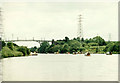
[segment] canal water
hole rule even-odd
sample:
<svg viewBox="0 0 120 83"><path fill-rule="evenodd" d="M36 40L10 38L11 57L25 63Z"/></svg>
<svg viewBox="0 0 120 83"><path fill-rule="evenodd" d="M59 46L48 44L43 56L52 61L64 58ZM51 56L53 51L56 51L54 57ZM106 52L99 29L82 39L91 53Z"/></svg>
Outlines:
<svg viewBox="0 0 120 83"><path fill-rule="evenodd" d="M40 54L37 56L19 57L7 58L3 59L3 80L6 81L117 81L118 79L118 55L116 54L112 55L98 54L93 54L90 56L85 56L81 54L74 55L70 54Z"/></svg>

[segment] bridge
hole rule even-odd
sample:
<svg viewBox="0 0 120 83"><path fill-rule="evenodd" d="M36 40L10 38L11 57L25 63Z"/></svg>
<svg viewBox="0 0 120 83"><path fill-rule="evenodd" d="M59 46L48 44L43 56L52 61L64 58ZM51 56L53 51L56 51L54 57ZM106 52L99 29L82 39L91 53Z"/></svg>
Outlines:
<svg viewBox="0 0 120 83"><path fill-rule="evenodd" d="M52 40L37 40L31 39L29 40L5 40L5 42L15 42L19 41L17 42L22 41L34 41L39 43L40 44L42 42L46 42L44 41L48 42L52 42Z"/></svg>

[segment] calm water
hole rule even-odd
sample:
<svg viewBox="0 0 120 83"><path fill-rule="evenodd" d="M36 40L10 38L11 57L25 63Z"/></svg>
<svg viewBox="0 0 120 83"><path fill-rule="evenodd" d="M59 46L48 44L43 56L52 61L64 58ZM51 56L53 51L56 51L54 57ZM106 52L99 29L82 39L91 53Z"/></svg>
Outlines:
<svg viewBox="0 0 120 83"><path fill-rule="evenodd" d="M94 54L91 56L78 55L66 54L39 54L38 56L20 57L9 58L3 59L3 80L6 81L117 81L118 79L118 55L110 55L98 54Z"/></svg>

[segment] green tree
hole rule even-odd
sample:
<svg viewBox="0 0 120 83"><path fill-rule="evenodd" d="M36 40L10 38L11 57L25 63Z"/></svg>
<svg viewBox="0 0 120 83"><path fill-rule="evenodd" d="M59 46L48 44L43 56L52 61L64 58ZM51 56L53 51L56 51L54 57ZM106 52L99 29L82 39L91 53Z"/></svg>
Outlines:
<svg viewBox="0 0 120 83"><path fill-rule="evenodd" d="M84 38L81 38L81 41L84 42Z"/></svg>
<svg viewBox="0 0 120 83"><path fill-rule="evenodd" d="M19 47L17 44L13 43L13 46Z"/></svg>
<svg viewBox="0 0 120 83"><path fill-rule="evenodd" d="M80 47L83 45L78 41L76 40L72 40L68 42L68 44L70 47L70 53L75 52L76 52L80 51Z"/></svg>
<svg viewBox="0 0 120 83"><path fill-rule="evenodd" d="M76 40L80 42L80 37L79 38L78 36Z"/></svg>
<svg viewBox="0 0 120 83"><path fill-rule="evenodd" d="M11 49L6 46L4 48L3 46L2 53L2 57L5 58L9 57L13 57L14 55Z"/></svg>
<svg viewBox="0 0 120 83"><path fill-rule="evenodd" d="M55 44L55 42L53 38L52 40L52 44Z"/></svg>
<svg viewBox="0 0 120 83"><path fill-rule="evenodd" d="M60 45L64 45L64 43L67 43L65 41L61 40L57 40L55 43L55 45L59 44Z"/></svg>
<svg viewBox="0 0 120 83"><path fill-rule="evenodd" d="M105 40L101 37L99 36L97 36L93 38L93 40L96 44L97 43L101 46L106 45L106 44Z"/></svg>
<svg viewBox="0 0 120 83"><path fill-rule="evenodd" d="M70 46L69 45L65 43L63 46L62 51L61 49L61 53L65 53L70 51Z"/></svg>
<svg viewBox="0 0 120 83"><path fill-rule="evenodd" d="M120 53L120 42L116 42L113 46L113 50L111 51L118 53Z"/></svg>
<svg viewBox="0 0 120 83"><path fill-rule="evenodd" d="M53 49L55 45L53 43L51 46L50 44L47 48L46 46L45 52L48 53L54 53L54 50Z"/></svg>
<svg viewBox="0 0 120 83"><path fill-rule="evenodd" d="M87 45L94 46L98 46L98 43L90 43Z"/></svg>
<svg viewBox="0 0 120 83"><path fill-rule="evenodd" d="M37 47L35 46L29 49L31 50L29 51L33 52L37 52Z"/></svg>
<svg viewBox="0 0 120 83"><path fill-rule="evenodd" d="M96 53L99 51L97 47L96 49Z"/></svg>
<svg viewBox="0 0 120 83"><path fill-rule="evenodd" d="M18 47L17 51L19 51L23 53L23 56L27 56L31 53L30 52L28 48L24 46L19 46L21 47Z"/></svg>
<svg viewBox="0 0 120 83"><path fill-rule="evenodd" d="M46 53L46 50L48 46L49 48L49 43L45 41L40 44L40 48L38 48L38 52L41 53Z"/></svg>
<svg viewBox="0 0 120 83"><path fill-rule="evenodd" d="M87 38L84 42L88 44L90 42Z"/></svg>
<svg viewBox="0 0 120 83"><path fill-rule="evenodd" d="M68 44L70 47L74 46L78 46L79 47L83 45L78 41L76 40L70 40L68 43Z"/></svg>
<svg viewBox="0 0 120 83"><path fill-rule="evenodd" d="M6 46L4 48L3 46L2 52L2 56L3 58L12 57L23 56L23 53L18 51L12 50Z"/></svg>
<svg viewBox="0 0 120 83"><path fill-rule="evenodd" d="M54 45L52 48L52 52L60 52L62 48L62 45Z"/></svg>
<svg viewBox="0 0 120 83"><path fill-rule="evenodd" d="M92 38L90 38L89 41L89 43L94 42Z"/></svg>
<svg viewBox="0 0 120 83"><path fill-rule="evenodd" d="M113 47L114 43L110 42L112 43L108 43L103 51L107 52L108 51L112 52L111 51L113 50Z"/></svg>
<svg viewBox="0 0 120 83"><path fill-rule="evenodd" d="M26 48L27 55L30 55L30 48L29 50L26 46L25 48Z"/></svg>
<svg viewBox="0 0 120 83"><path fill-rule="evenodd" d="M6 44L3 40L2 43L2 49Z"/></svg>
<svg viewBox="0 0 120 83"><path fill-rule="evenodd" d="M75 38L73 38L73 40L78 40Z"/></svg>
<svg viewBox="0 0 120 83"><path fill-rule="evenodd" d="M8 48L12 50L13 50L14 46L13 47L13 43L9 42L8 41L7 46Z"/></svg>
<svg viewBox="0 0 120 83"><path fill-rule="evenodd" d="M79 51L80 50L79 52L81 52L85 50L85 48L84 47L80 47Z"/></svg>
<svg viewBox="0 0 120 83"><path fill-rule="evenodd" d="M68 42L69 40L69 38L67 37L65 37L65 42Z"/></svg>

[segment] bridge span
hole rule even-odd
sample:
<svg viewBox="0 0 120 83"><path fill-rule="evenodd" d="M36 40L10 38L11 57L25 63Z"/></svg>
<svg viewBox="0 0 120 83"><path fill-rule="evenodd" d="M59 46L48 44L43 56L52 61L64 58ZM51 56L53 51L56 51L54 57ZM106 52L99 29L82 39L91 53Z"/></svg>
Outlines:
<svg viewBox="0 0 120 83"><path fill-rule="evenodd" d="M12 42L25 41L34 41L39 43L47 41L45 42L52 42L52 40L34 40L30 39L32 40L5 40L5 42Z"/></svg>

